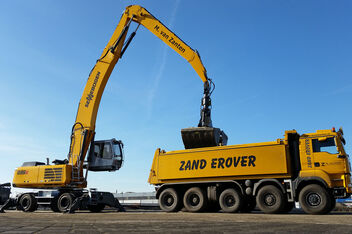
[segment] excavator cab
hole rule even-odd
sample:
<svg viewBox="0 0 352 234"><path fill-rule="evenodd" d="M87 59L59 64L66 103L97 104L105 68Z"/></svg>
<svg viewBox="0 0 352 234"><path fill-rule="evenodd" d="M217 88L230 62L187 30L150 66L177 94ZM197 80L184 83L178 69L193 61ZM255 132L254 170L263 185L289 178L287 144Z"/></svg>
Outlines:
<svg viewBox="0 0 352 234"><path fill-rule="evenodd" d="M123 152L123 142L115 139L110 139L112 140L107 140L93 141L91 144L88 156L88 163L87 168L91 171L114 171L119 170L122 165L124 157Z"/></svg>

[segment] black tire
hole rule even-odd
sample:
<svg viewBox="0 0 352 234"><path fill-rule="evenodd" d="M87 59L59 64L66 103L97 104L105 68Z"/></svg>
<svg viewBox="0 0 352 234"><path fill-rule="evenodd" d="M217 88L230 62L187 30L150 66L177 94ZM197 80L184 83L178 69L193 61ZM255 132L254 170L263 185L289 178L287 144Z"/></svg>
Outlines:
<svg viewBox="0 0 352 234"><path fill-rule="evenodd" d="M96 213L100 212L105 208L105 204L98 204L96 205L89 205L87 206L88 210L94 213Z"/></svg>
<svg viewBox="0 0 352 234"><path fill-rule="evenodd" d="M69 210L71 206L73 201L73 198L72 194L68 193L61 193L63 194L59 195L57 202L57 208L59 211L60 212L65 212Z"/></svg>
<svg viewBox="0 0 352 234"><path fill-rule="evenodd" d="M299 194L299 202L301 207L304 211L305 213L312 214L324 214L329 213L332 207L332 198L326 189L319 185L315 184L311 184L304 187Z"/></svg>
<svg viewBox="0 0 352 234"><path fill-rule="evenodd" d="M187 211L192 212L200 212L204 211L207 207L207 198L205 192L201 188L197 187L193 187L189 189L188 189L184 195L183 200L184 205Z"/></svg>
<svg viewBox="0 0 352 234"><path fill-rule="evenodd" d="M37 208L37 201L33 194L25 194L20 197L18 206L17 207L21 210L25 212L32 212L36 210Z"/></svg>
<svg viewBox="0 0 352 234"><path fill-rule="evenodd" d="M278 188L272 185L266 185L261 188L258 193L256 199L257 204L260 210L268 214L278 213L282 212L287 202L282 191Z"/></svg>
<svg viewBox="0 0 352 234"><path fill-rule="evenodd" d="M225 189L220 195L219 199L219 203L222 210L227 213L232 213L240 211L243 205L243 200L242 196L239 192L232 188L228 188L230 189Z"/></svg>
<svg viewBox="0 0 352 234"><path fill-rule="evenodd" d="M162 210L168 212L176 212L180 210L182 204L181 199L179 195L174 188L168 188L161 192L161 193L159 196L159 205Z"/></svg>

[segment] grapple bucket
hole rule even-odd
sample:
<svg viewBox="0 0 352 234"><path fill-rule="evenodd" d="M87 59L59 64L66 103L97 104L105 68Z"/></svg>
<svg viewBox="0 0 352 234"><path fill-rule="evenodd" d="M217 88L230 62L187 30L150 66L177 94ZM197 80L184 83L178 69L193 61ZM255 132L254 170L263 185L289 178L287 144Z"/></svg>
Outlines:
<svg viewBox="0 0 352 234"><path fill-rule="evenodd" d="M189 128L181 129L181 133L183 142L186 150L187 149L209 147L222 145L226 145L227 143L227 136L223 131L218 128L208 127L191 127L193 128Z"/></svg>

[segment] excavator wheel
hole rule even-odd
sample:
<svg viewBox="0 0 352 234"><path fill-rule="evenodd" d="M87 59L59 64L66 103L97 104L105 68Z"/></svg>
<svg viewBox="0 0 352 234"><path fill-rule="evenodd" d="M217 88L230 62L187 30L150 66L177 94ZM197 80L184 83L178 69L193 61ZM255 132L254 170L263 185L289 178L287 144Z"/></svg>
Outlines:
<svg viewBox="0 0 352 234"><path fill-rule="evenodd" d="M69 210L72 204L73 200L73 195L70 193L62 193L58 198L57 203L57 207L60 213L61 212L65 212Z"/></svg>
<svg viewBox="0 0 352 234"><path fill-rule="evenodd" d="M227 143L227 136L223 131L218 128L208 127L192 127L194 128L189 128L181 129L181 133L183 142L185 147L185 149L189 149L206 147L210 147L222 145L226 145Z"/></svg>
<svg viewBox="0 0 352 234"><path fill-rule="evenodd" d="M28 193L23 195L22 195L20 199L19 200L18 205L17 207L21 210L25 212L32 212L36 210L37 208L37 201L34 195Z"/></svg>

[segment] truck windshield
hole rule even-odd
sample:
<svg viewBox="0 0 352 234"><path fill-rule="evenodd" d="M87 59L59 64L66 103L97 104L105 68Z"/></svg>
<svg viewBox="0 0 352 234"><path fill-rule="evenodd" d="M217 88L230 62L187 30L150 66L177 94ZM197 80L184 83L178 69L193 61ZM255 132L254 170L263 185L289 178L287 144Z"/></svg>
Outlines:
<svg viewBox="0 0 352 234"><path fill-rule="evenodd" d="M312 139L313 148L313 152L326 152L332 154L337 154L339 153L335 144L334 138L333 137L329 137L331 138L328 138L324 141L320 141L317 139Z"/></svg>

